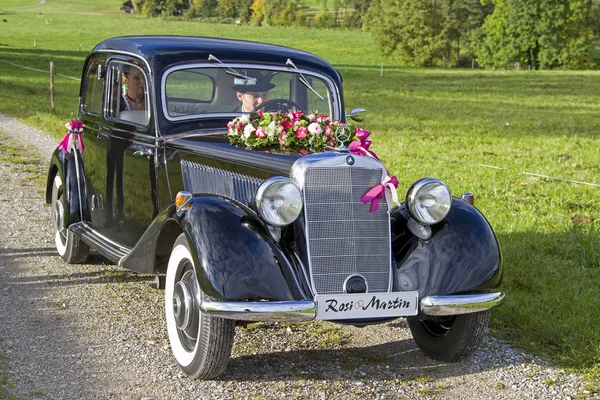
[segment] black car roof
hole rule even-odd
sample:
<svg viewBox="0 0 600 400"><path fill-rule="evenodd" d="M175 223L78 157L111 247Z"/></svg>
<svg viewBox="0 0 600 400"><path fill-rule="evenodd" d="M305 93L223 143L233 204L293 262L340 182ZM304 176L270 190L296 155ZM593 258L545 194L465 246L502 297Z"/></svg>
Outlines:
<svg viewBox="0 0 600 400"><path fill-rule="evenodd" d="M152 69L162 69L172 64L192 62L208 62L208 54L212 54L225 63L248 62L284 66L289 57L299 68L303 68L320 71L337 77L341 80L339 73L325 60L315 55L299 50L283 46L248 41L206 37L182 36L124 36L108 39L98 44L93 51L117 51L135 54L147 60Z"/></svg>

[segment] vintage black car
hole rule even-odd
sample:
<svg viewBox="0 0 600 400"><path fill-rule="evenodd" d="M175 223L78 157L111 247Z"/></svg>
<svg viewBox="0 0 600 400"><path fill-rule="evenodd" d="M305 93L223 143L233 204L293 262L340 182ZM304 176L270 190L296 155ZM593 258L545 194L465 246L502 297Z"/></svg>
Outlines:
<svg viewBox="0 0 600 400"><path fill-rule="evenodd" d="M199 37L141 36L112 38L97 45L88 56L83 69L78 116L84 146L59 146L52 156L47 180L47 203L52 203L56 248L67 263L83 263L90 251L97 251L120 266L140 273L164 275L166 322L173 355L184 372L192 378L211 379L223 372L230 358L235 326L250 321L308 321L316 319L360 326L406 317L416 343L431 358L454 361L471 354L487 332L491 308L503 301L504 293L492 291L502 282L501 253L494 232L482 214L472 204L472 194L453 199L445 183L433 178L418 179L407 191L405 202L395 207L387 191L376 212L359 199L387 175L385 167L376 158L349 153L343 143L324 152L306 155L257 151L230 145L227 135L227 123L249 111L243 101L243 85L258 85L255 76L267 78L266 84L255 88L253 95L271 98L249 108L285 112L317 110L335 120L358 119L360 109L345 114L341 75L320 57L290 48L253 42Z"/></svg>

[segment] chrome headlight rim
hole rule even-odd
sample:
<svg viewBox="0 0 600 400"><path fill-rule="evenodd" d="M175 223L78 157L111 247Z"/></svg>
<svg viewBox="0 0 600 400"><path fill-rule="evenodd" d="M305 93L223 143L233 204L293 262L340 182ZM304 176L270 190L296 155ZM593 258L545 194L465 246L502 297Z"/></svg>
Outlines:
<svg viewBox="0 0 600 400"><path fill-rule="evenodd" d="M441 180L434 178L424 178L417 181L407 190L406 201L407 208L411 216L418 222L424 225L434 225L444 220L450 210L452 203L452 196L449 187ZM446 212L439 218L431 220L426 220L422 219L416 209L417 201L417 196L419 193L425 186L431 184L437 184L443 187L447 191L449 200L448 206Z"/></svg>
<svg viewBox="0 0 600 400"><path fill-rule="evenodd" d="M291 224L297 220L303 209L303 199L301 191L296 183L292 180L285 177L278 176L267 179L263 182L257 190L255 196L255 202L256 210L261 219L268 224L275 227L283 227ZM298 195L300 202L300 206L296 215L288 220L276 221L271 218L263 212L263 200L268 189L275 185L279 185L282 184L290 184L298 191Z"/></svg>

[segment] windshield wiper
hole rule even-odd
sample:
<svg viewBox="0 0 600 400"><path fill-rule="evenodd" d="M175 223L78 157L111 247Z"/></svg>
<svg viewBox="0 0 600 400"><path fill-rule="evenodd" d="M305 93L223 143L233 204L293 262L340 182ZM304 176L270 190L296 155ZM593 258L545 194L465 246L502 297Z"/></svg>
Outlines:
<svg viewBox="0 0 600 400"><path fill-rule="evenodd" d="M324 99L311 85L292 61L292 60L288 58L286 62L286 66L290 66L294 68L300 76L301 77L297 79L302 83L310 90L322 100L324 100Z"/></svg>
<svg viewBox="0 0 600 400"><path fill-rule="evenodd" d="M229 66L220 61L217 57L211 54L209 54L208 59L210 61L214 61L218 62L221 66L225 67L226 69L225 73L241 78L245 79L247 83L245 84L256 84L256 79L251 77L249 77L241 73L236 71Z"/></svg>

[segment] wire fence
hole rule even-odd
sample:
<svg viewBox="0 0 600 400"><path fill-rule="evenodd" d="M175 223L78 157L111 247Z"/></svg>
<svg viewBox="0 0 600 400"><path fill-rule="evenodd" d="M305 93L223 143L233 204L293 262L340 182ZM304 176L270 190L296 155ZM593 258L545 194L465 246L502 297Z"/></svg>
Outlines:
<svg viewBox="0 0 600 400"><path fill-rule="evenodd" d="M35 68L29 67L17 64L4 60L0 60L0 62L8 64L14 66L29 70L46 73L48 74L51 72L48 70L37 69ZM80 81L80 78L73 77L55 72L54 75L63 77L69 79Z"/></svg>
<svg viewBox="0 0 600 400"><path fill-rule="evenodd" d="M486 164L454 159L451 159L439 156L430 156L432 155L426 157L428 157L454 163L460 163L492 169L500 170L515 173L547 179L594 187L600 187L600 184L564 178L542 174L524 171L520 171L509 168ZM29 70L46 73L51 73L48 71L29 67L17 64L4 60L0 60L2 62L14 66ZM69 79L79 81L82 79L54 72L54 75L60 76ZM402 151L406 154L409 154L413 156L424 157L424 154L405 151Z"/></svg>

